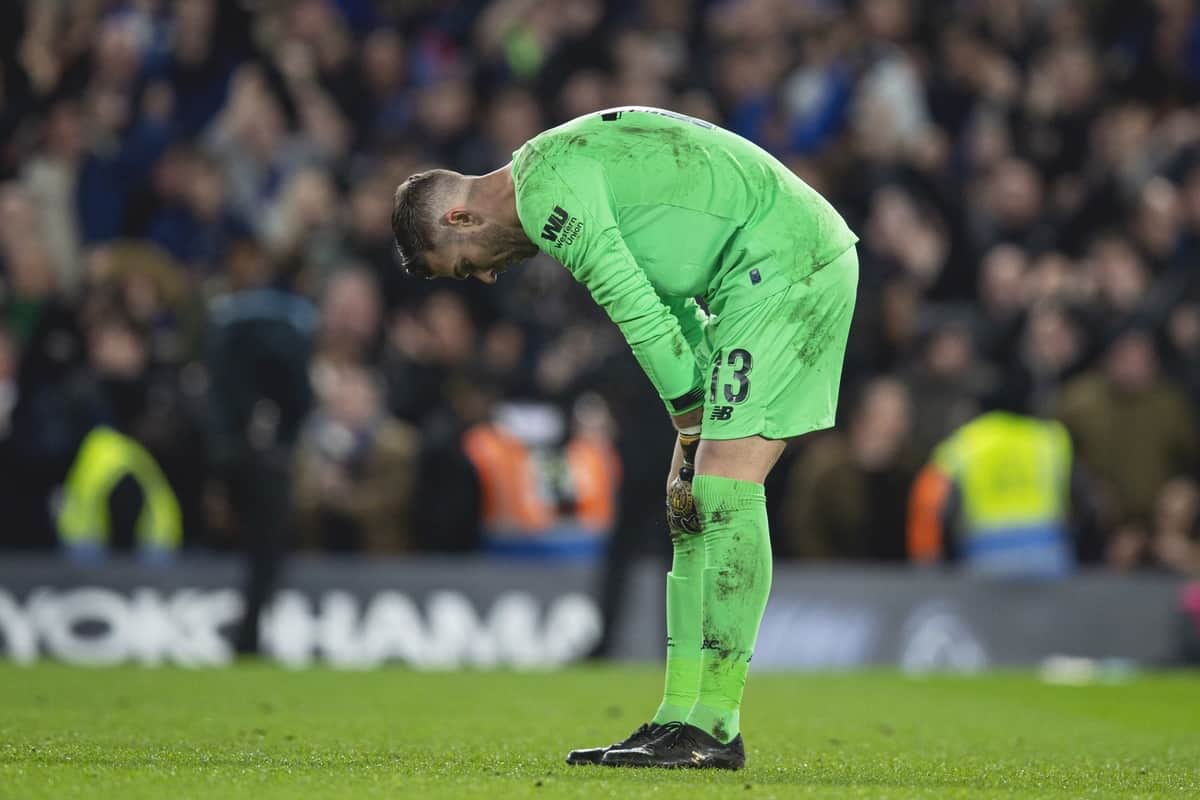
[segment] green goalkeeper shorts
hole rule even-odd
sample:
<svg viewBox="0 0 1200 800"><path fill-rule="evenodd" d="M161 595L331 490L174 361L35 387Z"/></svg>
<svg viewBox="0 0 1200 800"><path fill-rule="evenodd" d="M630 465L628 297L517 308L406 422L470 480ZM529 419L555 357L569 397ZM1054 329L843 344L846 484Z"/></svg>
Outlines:
<svg viewBox="0 0 1200 800"><path fill-rule="evenodd" d="M704 405L703 438L723 440L759 435L779 440L834 426L844 356L856 298L859 264L853 246L813 275L753 305L714 317L706 328L707 346L702 369L709 378Z"/></svg>

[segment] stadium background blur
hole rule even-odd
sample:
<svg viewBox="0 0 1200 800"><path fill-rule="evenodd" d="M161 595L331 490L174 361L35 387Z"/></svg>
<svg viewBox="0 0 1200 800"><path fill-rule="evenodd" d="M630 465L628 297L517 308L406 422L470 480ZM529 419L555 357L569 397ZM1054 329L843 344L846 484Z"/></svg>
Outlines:
<svg viewBox="0 0 1200 800"><path fill-rule="evenodd" d="M503 546L480 531L577 527L614 534L612 553L666 552L661 495L673 435L660 405L614 328L566 272L542 256L492 286L406 280L394 265L389 219L393 188L411 172L436 165L479 174L505 164L514 149L544 128L608 105L669 107L725 126L768 149L834 202L861 237L862 286L843 379L842 425L791 447L767 489L779 558L905 561L909 490L934 447L964 423L1000 402L1067 425L1084 481L1073 512L1074 545L1082 564L1200 572L1197 420L1200 386L1200 17L1193 1L681 0L463 0L240 0L5 2L0 25L0 549L64 549L82 557L131 546L150 556L238 549L276 525L262 559L295 548L343 552L470 552ZM95 430L117 432L116 474L104 477L104 457L82 458ZM534 452L538 485L507 485ZM241 340L230 332L246 320L263 325Z"/></svg>

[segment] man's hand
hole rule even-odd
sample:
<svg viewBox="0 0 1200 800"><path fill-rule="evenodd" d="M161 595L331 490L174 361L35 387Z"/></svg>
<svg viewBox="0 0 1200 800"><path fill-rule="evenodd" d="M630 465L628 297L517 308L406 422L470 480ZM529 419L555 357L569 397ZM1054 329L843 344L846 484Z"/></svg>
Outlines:
<svg viewBox="0 0 1200 800"><path fill-rule="evenodd" d="M695 456L700 440L700 434L681 434L679 436L679 444L684 457L678 474L672 477L667 489L667 518L669 531L673 539L680 534L697 534L702 532L692 492L692 481L695 470Z"/></svg>

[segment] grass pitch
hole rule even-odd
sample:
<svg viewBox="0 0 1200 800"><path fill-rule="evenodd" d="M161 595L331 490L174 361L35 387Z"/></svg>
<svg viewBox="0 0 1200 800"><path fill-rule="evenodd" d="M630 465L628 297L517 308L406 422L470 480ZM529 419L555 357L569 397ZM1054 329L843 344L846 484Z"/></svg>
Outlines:
<svg viewBox="0 0 1200 800"><path fill-rule="evenodd" d="M656 704L661 680L658 668L581 668L559 673L453 673L290 671L257 664L220 671L71 668L43 664L29 669L0 665L0 798L489 798L762 798L1200 797L1200 674L1142 677L1124 685L1048 686L1027 675L1005 674L974 678L908 678L889 673L752 676L743 715L749 763L742 772L655 771L565 766L563 757L569 748L612 741L630 732Z"/></svg>

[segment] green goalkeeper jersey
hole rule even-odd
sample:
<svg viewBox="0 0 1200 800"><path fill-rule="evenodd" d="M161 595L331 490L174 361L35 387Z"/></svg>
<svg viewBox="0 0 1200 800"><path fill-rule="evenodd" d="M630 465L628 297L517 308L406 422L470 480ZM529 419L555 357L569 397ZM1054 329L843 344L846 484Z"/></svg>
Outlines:
<svg viewBox="0 0 1200 800"><path fill-rule="evenodd" d="M514 152L512 168L518 214L527 235L545 252L567 267L618 325L640 363L672 414L700 406L703 380L694 354L703 340L702 317L693 298L701 297L715 316L746 307L802 281L852 247L857 239L833 206L764 150L739 136L704 121L661 109L634 107L591 113L542 133Z"/></svg>

